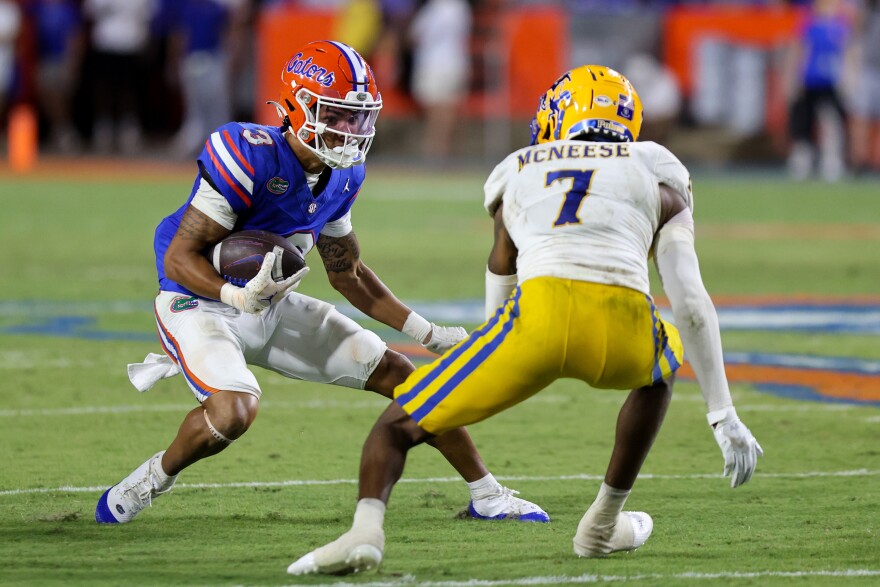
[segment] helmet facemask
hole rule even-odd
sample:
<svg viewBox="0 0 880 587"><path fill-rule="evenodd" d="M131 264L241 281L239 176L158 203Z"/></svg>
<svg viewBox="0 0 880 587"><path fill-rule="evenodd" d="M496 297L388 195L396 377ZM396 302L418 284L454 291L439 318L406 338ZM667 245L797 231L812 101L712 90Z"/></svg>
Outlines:
<svg viewBox="0 0 880 587"><path fill-rule="evenodd" d="M315 154L322 162L332 168L340 169L363 164L375 136L375 123L382 106L381 98L375 99L367 92L350 91L344 99L331 98L314 93L307 88L301 88L296 94L297 107L305 113L305 121L299 129L293 129L300 143Z"/></svg>

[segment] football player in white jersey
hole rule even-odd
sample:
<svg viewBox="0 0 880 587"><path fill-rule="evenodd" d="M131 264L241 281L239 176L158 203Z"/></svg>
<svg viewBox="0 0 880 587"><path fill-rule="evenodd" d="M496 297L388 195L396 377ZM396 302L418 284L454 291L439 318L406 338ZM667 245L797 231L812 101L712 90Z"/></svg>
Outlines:
<svg viewBox="0 0 880 587"><path fill-rule="evenodd" d="M495 238L486 273L486 322L433 363L419 368L394 390L395 400L377 421L362 450L359 500L351 529L335 541L300 558L287 569L292 574L352 572L376 567L384 557L384 509L411 447L447 430L481 421L537 393L559 377L577 378L596 388L632 389L618 416L614 449L598 495L580 522L573 539L574 552L581 557L600 557L641 547L654 529L650 515L622 509L666 413L677 368L683 360L682 340L708 407L708 422L724 457L724 471L735 488L750 479L762 450L733 407L724 368L717 314L701 279L694 244L692 191L687 170L666 148L651 142L636 143L642 120L642 106L635 90L624 76L603 66L582 66L564 74L541 99L532 128L532 145L513 153L497 166L485 183L485 207L495 222ZM648 262L653 255L678 328L662 320L649 293Z"/></svg>
<svg viewBox="0 0 880 587"><path fill-rule="evenodd" d="M365 176L363 163L375 132L375 122L382 103L371 68L353 48L330 40L306 44L282 69L279 104L282 127L229 122L210 135L198 160L199 172L187 201L157 226L154 243L160 290L155 301L157 329L165 355L151 355L148 362L128 366L131 380L142 392L162 377L181 373L200 405L187 414L173 442L103 493L96 507L96 521L109 524L128 523L156 498L170 490L179 472L199 460L217 454L246 432L256 417L262 390L248 365L257 365L295 379L369 390L391 398L393 389L415 369L408 359L327 303L293 292L307 267L280 284L272 280L274 253L266 253L260 272L245 285L225 282L202 253L234 230L265 230L287 237L305 253L316 247L332 284L354 306L367 315L410 336L433 352L441 353L468 335L464 329L436 326L404 305L362 261L350 214ZM467 509L473 518L549 522L549 517L539 506L515 496L492 477L464 430L456 430L432 442L468 483L472 499Z"/></svg>

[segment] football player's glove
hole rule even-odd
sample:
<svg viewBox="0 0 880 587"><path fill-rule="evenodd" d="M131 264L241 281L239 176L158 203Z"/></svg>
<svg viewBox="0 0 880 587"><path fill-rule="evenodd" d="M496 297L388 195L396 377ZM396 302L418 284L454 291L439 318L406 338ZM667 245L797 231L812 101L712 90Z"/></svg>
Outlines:
<svg viewBox="0 0 880 587"><path fill-rule="evenodd" d="M438 326L432 323L431 326L431 338L423 344L426 349L436 354L442 354L469 336L467 332L463 327L448 327Z"/></svg>
<svg viewBox="0 0 880 587"><path fill-rule="evenodd" d="M714 435L724 457L723 476L731 476L731 487L735 488L751 479L757 464L757 458L764 455L762 448L750 431L738 417L733 406L707 414L707 418L713 429Z"/></svg>
<svg viewBox="0 0 880 587"><path fill-rule="evenodd" d="M442 354L468 336L467 331L461 327L445 327L435 325L413 311L408 316L401 330L405 334L410 336L420 343L423 347L436 354Z"/></svg>
<svg viewBox="0 0 880 587"><path fill-rule="evenodd" d="M229 283L223 285L220 292L221 301L241 311L257 315L262 313L275 295L281 293L281 297L296 288L309 270L307 266L281 282L275 282L272 278L272 271L276 257L275 252L268 252L264 257L260 270L244 287L239 287Z"/></svg>

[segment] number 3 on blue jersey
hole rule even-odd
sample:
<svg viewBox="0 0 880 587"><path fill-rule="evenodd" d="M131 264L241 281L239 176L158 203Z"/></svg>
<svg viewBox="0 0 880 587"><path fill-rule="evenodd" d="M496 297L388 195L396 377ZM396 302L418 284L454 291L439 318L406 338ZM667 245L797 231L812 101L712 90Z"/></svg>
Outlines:
<svg viewBox="0 0 880 587"><path fill-rule="evenodd" d="M566 179L572 179L572 189L566 193L558 216L554 223L554 227L570 224L580 224L581 220L577 215L583 200L587 197L595 170L566 169L547 173L545 187L549 187L554 182Z"/></svg>

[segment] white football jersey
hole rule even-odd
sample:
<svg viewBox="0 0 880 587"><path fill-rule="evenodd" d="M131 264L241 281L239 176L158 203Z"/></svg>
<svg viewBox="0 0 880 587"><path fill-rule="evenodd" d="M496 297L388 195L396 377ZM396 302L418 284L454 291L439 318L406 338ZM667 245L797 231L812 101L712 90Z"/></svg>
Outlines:
<svg viewBox="0 0 880 587"><path fill-rule="evenodd" d="M612 143L565 140L527 147L513 153L496 167L485 184L485 207L491 215L503 201L503 221L518 250L517 271L519 284L534 277L549 276L623 286L649 294L648 257L660 219L659 184L666 184L683 196L692 210L693 202L688 171L678 159L664 147L653 142Z"/></svg>

